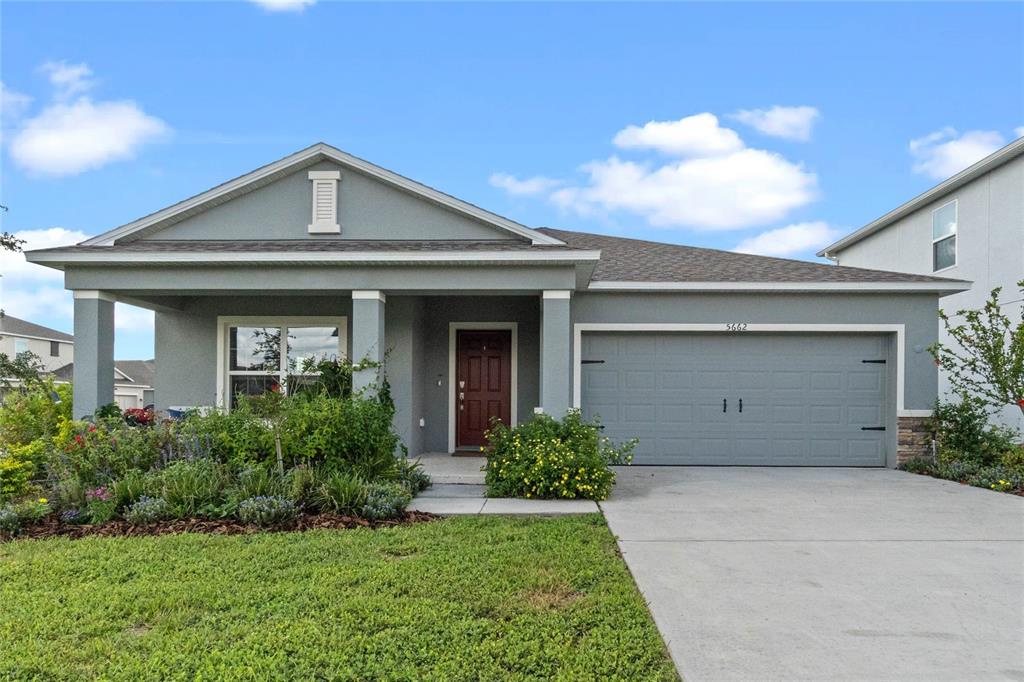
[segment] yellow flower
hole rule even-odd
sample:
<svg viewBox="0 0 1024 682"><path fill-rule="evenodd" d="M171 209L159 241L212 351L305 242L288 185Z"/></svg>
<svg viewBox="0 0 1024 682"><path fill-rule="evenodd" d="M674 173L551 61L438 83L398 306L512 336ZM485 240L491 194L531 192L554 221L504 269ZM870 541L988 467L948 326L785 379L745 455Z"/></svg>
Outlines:
<svg viewBox="0 0 1024 682"><path fill-rule="evenodd" d="M42 504L46 504L48 502L47 498L39 498L38 502Z"/></svg>

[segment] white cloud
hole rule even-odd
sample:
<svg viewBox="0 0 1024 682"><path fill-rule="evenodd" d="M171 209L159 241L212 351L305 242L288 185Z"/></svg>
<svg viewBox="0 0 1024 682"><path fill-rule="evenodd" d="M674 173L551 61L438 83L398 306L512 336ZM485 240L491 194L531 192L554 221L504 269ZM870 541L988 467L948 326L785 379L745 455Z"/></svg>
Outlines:
<svg viewBox="0 0 1024 682"><path fill-rule="evenodd" d="M913 168L914 172L928 175L936 179L945 179L961 171L997 150L1005 144L1002 135L995 131L970 131L960 134L951 126L913 140L909 143L909 150L915 161Z"/></svg>
<svg viewBox="0 0 1024 682"><path fill-rule="evenodd" d="M586 216L604 211L624 210L644 216L655 227L691 227L715 230L737 229L772 222L782 218L791 210L813 201L817 195L817 179L814 174L776 154L764 150L744 149L727 155L676 161L654 167L616 158L591 162L582 168L590 176L587 186L565 188L552 193L551 200L558 205Z"/></svg>
<svg viewBox="0 0 1024 682"><path fill-rule="evenodd" d="M809 251L814 252L831 243L841 234L840 230L832 228L824 221L798 223L780 228L769 230L740 242L733 250L740 253L784 257L796 255Z"/></svg>
<svg viewBox="0 0 1024 682"><path fill-rule="evenodd" d="M512 175L498 172L491 175L488 183L493 186L504 190L512 196L530 196L543 194L562 184L562 181L542 176L536 176L523 179L519 179Z"/></svg>
<svg viewBox="0 0 1024 682"><path fill-rule="evenodd" d="M693 156L706 156L731 153L743 148L743 142L735 131L719 126L718 118L713 114L705 112L673 121L651 121L640 127L631 125L618 132L612 142L622 149L653 149L669 155L686 157Z"/></svg>
<svg viewBox="0 0 1024 682"><path fill-rule="evenodd" d="M5 126L19 119L26 110L32 101L32 97L12 90L6 87L6 85L0 80L0 121Z"/></svg>
<svg viewBox="0 0 1024 682"><path fill-rule="evenodd" d="M249 0L253 3L259 5L265 9L272 12L295 11L301 12L308 6L315 4L316 0Z"/></svg>
<svg viewBox="0 0 1024 682"><path fill-rule="evenodd" d="M791 140L806 141L810 139L813 125L820 117L819 109L809 106L796 106L792 107L774 106L766 110L762 109L740 110L729 117L754 128L765 135Z"/></svg>
<svg viewBox="0 0 1024 682"><path fill-rule="evenodd" d="M64 328L70 329L73 315L73 304L71 294L63 288L63 272L27 262L22 253L0 251L0 292L0 307L13 316L44 324L52 325L64 321ZM25 241L24 250L58 247L76 243L88 238L83 232L56 227L48 229L18 231L14 236Z"/></svg>
<svg viewBox="0 0 1024 682"><path fill-rule="evenodd" d="M72 103L54 103L24 123L23 127L12 137L11 154L17 163L31 172L56 176L76 174L86 170L98 168L111 162L133 158L139 147L169 132L169 127L161 120L147 114L133 101L117 101L95 102L84 96Z"/></svg>
<svg viewBox="0 0 1024 682"><path fill-rule="evenodd" d="M1019 138L1024 137L1024 126L1022 126L1014 129L1014 133L1017 138Z"/></svg>
<svg viewBox="0 0 1024 682"><path fill-rule="evenodd" d="M0 251L0 306L10 315L49 326L57 326L63 329L71 329L73 320L73 298L71 292L63 288L63 272L27 262L22 253ZM90 236L80 231L54 227L49 229L20 231L15 233L15 237L25 240L24 250L51 248L79 243ZM153 315L152 311L118 303L115 312L115 328L129 331L153 331Z"/></svg>
<svg viewBox="0 0 1024 682"><path fill-rule="evenodd" d="M54 90L55 97L59 100L65 100L89 90L96 84L92 78L93 72L86 63L70 64L65 61L58 62L47 62L40 66L40 71L46 74Z"/></svg>

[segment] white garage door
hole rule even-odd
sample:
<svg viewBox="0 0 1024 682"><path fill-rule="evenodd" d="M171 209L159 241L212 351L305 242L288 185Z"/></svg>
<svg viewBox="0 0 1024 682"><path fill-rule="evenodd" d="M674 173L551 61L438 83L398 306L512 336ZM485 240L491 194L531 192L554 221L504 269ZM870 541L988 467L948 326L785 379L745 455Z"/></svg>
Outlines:
<svg viewBox="0 0 1024 682"><path fill-rule="evenodd" d="M888 343L884 336L863 334L766 334L762 333L710 334L630 332L583 333L581 395L584 416L600 416L606 435L616 440L639 437L634 463L647 464L818 466L885 466L886 364Z"/></svg>

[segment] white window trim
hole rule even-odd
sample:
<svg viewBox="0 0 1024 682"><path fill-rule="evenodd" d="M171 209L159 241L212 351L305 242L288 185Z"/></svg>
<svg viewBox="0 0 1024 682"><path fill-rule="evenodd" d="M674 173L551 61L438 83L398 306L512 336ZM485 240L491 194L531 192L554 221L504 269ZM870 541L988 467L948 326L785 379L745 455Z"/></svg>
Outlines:
<svg viewBox="0 0 1024 682"><path fill-rule="evenodd" d="M931 229L933 233L931 244L931 250L929 255L933 265L933 274L945 271L956 267L958 263L959 233L959 214L958 199L953 199L932 210L931 215ZM955 228L953 234L937 239L934 236L934 221L936 213L950 205L951 203L954 207L955 217ZM954 259L953 264L939 269L935 269L935 253L934 248L936 243L946 240L951 238L954 240Z"/></svg>
<svg viewBox="0 0 1024 682"><path fill-rule="evenodd" d="M513 425L518 424L518 411L517 407L518 397L518 322L449 322L448 416L448 452L452 453L456 452L456 402L455 398L456 374L456 342L458 330L507 330L511 331L510 410L510 419Z"/></svg>
<svg viewBox="0 0 1024 682"><path fill-rule="evenodd" d="M339 359L347 358L348 348L347 317L341 316L217 316L217 377L216 406L221 409L228 409L228 401L226 393L229 384L229 328L233 326L274 327L333 326L338 328L339 340ZM282 363L286 358L286 352L282 352Z"/></svg>
<svg viewBox="0 0 1024 682"><path fill-rule="evenodd" d="M909 410L904 408L906 354L905 349L905 324L797 324L749 323L742 332L730 331L727 322L717 323L575 323L573 331L573 407L579 409L581 405L582 357L582 332L607 331L650 332L705 332L735 334L746 334L762 332L807 333L886 333L895 335L896 347L896 417L931 417L931 410Z"/></svg>

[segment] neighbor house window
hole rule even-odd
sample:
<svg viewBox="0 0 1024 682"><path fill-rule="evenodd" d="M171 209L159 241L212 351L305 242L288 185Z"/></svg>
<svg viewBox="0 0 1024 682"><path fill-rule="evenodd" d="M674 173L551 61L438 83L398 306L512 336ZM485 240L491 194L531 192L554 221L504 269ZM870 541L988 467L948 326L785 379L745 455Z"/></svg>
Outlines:
<svg viewBox="0 0 1024 682"><path fill-rule="evenodd" d="M957 251L958 205L956 199L940 207L932 212L932 237L933 271L938 271L956 265Z"/></svg>
<svg viewBox="0 0 1024 682"><path fill-rule="evenodd" d="M60 351L60 346L59 342L55 341L50 341L50 357L59 357Z"/></svg>
<svg viewBox="0 0 1024 682"><path fill-rule="evenodd" d="M27 339L16 338L14 342L14 347L16 356L20 354L29 352L29 345Z"/></svg>
<svg viewBox="0 0 1024 682"><path fill-rule="evenodd" d="M272 391L285 393L294 392L315 380L316 371L305 371L307 361L336 360L345 357L346 327L344 318L282 318L278 320L257 318L239 318L224 323L222 327L226 336L224 385L222 393L224 405L231 408L239 395L253 396Z"/></svg>

